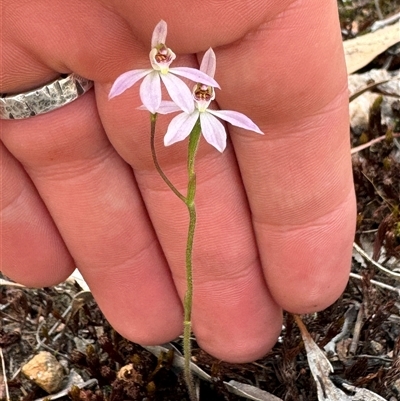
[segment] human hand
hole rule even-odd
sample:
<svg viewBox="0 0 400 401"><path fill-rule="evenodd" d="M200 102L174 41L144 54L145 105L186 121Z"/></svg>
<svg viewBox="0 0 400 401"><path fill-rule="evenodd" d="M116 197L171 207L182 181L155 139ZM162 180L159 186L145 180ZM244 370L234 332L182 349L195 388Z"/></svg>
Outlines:
<svg viewBox="0 0 400 401"><path fill-rule="evenodd" d="M348 98L345 69L335 2L252 1L208 2L188 3L178 0L172 2L74 1L69 3L46 0L22 3L10 0L4 6L2 92L16 93L42 86L62 73L74 72L95 81L95 91L56 111L24 120L2 121L3 183L2 198L2 272L25 285L46 286L63 281L77 265L110 323L125 337L142 344L161 343L174 338L182 332L182 299L186 286L184 264L187 223L186 208L168 189L153 166L149 145L149 114L136 109L140 104L138 88L133 88L109 102L108 94L115 77L129 69L148 68L151 32L161 18L168 23L167 45L179 56L173 65L197 66L203 51L212 46L217 56L216 79L222 88L215 97L220 108L243 112L265 132L263 137L229 126L231 142L222 155L202 140L196 163L198 224L195 235L193 327L200 345L216 357L233 362L253 361L273 346L281 329L281 309L303 314L325 308L339 296L347 282L354 229L355 208L348 135ZM166 148L161 144L170 117L161 116L157 125L157 153L161 166L179 190L186 190L186 141Z"/></svg>

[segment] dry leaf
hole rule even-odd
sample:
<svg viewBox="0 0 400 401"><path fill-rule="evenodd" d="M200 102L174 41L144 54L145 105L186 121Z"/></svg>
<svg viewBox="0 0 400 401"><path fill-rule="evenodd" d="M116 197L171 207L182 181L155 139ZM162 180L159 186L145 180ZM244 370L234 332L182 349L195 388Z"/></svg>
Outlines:
<svg viewBox="0 0 400 401"><path fill-rule="evenodd" d="M294 317L297 324L299 326L307 354L307 357L310 369L317 386L318 401L386 401L384 398L364 388L358 388L347 384L343 384L343 387L353 392L353 395L349 395L344 392L335 386L328 376L334 370L326 356L313 340L307 330L300 317L295 315Z"/></svg>
<svg viewBox="0 0 400 401"><path fill-rule="evenodd" d="M225 384L231 386L227 389L232 393L240 396L255 401L283 401L282 399L275 396L267 392L256 387L251 385L245 384L232 380Z"/></svg>
<svg viewBox="0 0 400 401"><path fill-rule="evenodd" d="M400 41L400 23L396 23L396 24L389 26L377 31L352 39L348 40L343 43L348 75L363 67L373 60L377 56Z"/></svg>
<svg viewBox="0 0 400 401"><path fill-rule="evenodd" d="M78 269L75 269L74 271L67 280L67 281L70 280L75 281L82 289L86 291L90 291L88 284L86 282Z"/></svg>

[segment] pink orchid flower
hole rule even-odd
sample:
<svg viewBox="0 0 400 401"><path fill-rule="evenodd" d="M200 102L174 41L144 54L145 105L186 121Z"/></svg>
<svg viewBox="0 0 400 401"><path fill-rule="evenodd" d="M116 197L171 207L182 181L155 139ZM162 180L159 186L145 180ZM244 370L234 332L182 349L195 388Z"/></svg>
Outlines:
<svg viewBox="0 0 400 401"><path fill-rule="evenodd" d="M215 97L215 92L213 87L203 83L197 83L192 92L195 105L194 111L188 112L183 109L183 113L179 114L172 119L168 127L167 132L164 137L164 145L169 146L188 137L197 121L200 117L201 132L208 143L215 147L218 151L223 152L226 147L227 136L224 125L217 119L220 118L235 126L263 134L257 125L253 123L251 119L239 112L226 110L214 110L207 108ZM214 77L216 65L216 59L214 51L210 48L205 54L201 62L200 70L212 77ZM162 114L166 114L180 110L173 102L163 101L160 105L158 112Z"/></svg>
<svg viewBox="0 0 400 401"><path fill-rule="evenodd" d="M163 82L172 100L178 105L180 109L189 113L193 111L194 107L192 95L188 87L177 75L190 79L194 82L199 82L214 87L219 87L218 83L211 77L205 73L193 68L185 67L168 68L176 56L165 44L167 33L167 25L165 21L161 20L154 29L151 44L152 48L149 55L152 69L139 69L126 72L119 76L114 83L109 94L109 99L119 95L129 88L142 78L144 78L140 88L140 97L142 102L146 109L152 113L156 113L161 103L161 81Z"/></svg>

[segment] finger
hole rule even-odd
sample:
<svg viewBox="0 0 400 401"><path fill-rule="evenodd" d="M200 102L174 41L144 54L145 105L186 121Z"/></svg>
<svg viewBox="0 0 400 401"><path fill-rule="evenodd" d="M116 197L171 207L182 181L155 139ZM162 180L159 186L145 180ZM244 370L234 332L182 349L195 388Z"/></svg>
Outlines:
<svg viewBox="0 0 400 401"><path fill-rule="evenodd" d="M68 3L60 1L39 0L34 3L24 3L23 7L12 1L8 1L2 9L4 22L2 40L3 59L0 74L2 85L2 92L19 93L42 85L56 78L62 73L75 72L86 78L97 81L112 80L121 68L120 64L125 62L132 47L138 47L137 41L126 22L112 11L99 4L98 0L90 0L83 2L74 0Z"/></svg>
<svg viewBox="0 0 400 401"><path fill-rule="evenodd" d="M74 263L45 206L41 200L34 186L21 166L12 156L2 144L1 146L2 189L1 194L1 224L2 232L0 253L1 257L1 271L15 281L32 287L54 285L66 279L74 268Z"/></svg>
<svg viewBox="0 0 400 401"><path fill-rule="evenodd" d="M142 48L147 50L154 27L162 18L168 22L168 43L178 53L194 53L235 41L267 19L271 19L294 1L286 0L280 2L259 0L246 4L238 0L231 0L227 3L205 1L193 3L189 10L183 0L161 4L157 1L133 2L102 0L88 0L84 2L74 0L67 2L44 0L38 0L20 7L16 1L8 1L2 9L4 25L2 41L3 51L3 67L0 73L3 93L12 90L19 92L36 87L55 78L61 73L75 72L87 78L102 82L111 82L120 74L131 68L141 68L133 55L135 49ZM193 16L206 15L208 17L193 20ZM144 60L148 66L148 57Z"/></svg>
<svg viewBox="0 0 400 401"><path fill-rule="evenodd" d="M257 122L265 135L261 137L239 129L230 129L241 172L248 195L266 279L274 298L283 308L292 312L303 313L322 309L337 299L347 283L355 223L355 207L348 134L348 116L347 81L335 1L325 2L323 7L317 0L296 4L274 21L264 25L234 45L216 50L218 66L216 77L223 90L217 94L217 101L222 109L240 110Z"/></svg>
<svg viewBox="0 0 400 401"><path fill-rule="evenodd" d="M223 2L218 2L211 0L206 0L198 2L192 2L189 8L185 0L178 0L162 3L156 0L151 0L144 2L129 2L122 0L98 0L105 6L112 9L128 22L133 33L143 43L150 43L151 34L158 21L165 20L168 24L168 45L178 53L183 54L193 53L207 50L210 46L215 47L226 45L240 39L247 33L256 28L267 20L271 20L291 4L293 0L276 1L272 0L254 0L250 2L244 2L240 0L231 0ZM140 23L137 22L140 15Z"/></svg>
<svg viewBox="0 0 400 401"><path fill-rule="evenodd" d="M3 121L2 139L9 150L21 162L36 186L76 263L89 285L96 299L108 319L122 335L141 343L159 343L176 337L181 331L182 309L166 263L144 208L130 167L124 163L108 142L97 115L93 90L72 103L53 112L25 120Z"/></svg>

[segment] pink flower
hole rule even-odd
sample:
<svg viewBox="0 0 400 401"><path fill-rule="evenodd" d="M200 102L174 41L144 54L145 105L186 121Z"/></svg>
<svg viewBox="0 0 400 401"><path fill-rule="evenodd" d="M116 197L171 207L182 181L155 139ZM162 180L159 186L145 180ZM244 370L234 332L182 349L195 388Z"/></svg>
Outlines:
<svg viewBox="0 0 400 401"><path fill-rule="evenodd" d="M163 82L172 100L183 110L189 113L193 111L194 107L192 95L188 87L177 75L187 78L195 82L199 82L214 87L219 87L216 81L205 73L193 68L185 67L168 68L176 56L165 44L167 33L167 25L165 21L161 20L154 29L151 44L152 48L149 55L152 69L140 69L128 71L119 76L114 83L109 94L109 99L119 95L129 88L142 78L144 78L140 88L140 97L146 109L152 113L156 113L161 103L161 81Z"/></svg>
<svg viewBox="0 0 400 401"><path fill-rule="evenodd" d="M223 124L217 119L220 118L235 126L263 134L257 125L252 122L248 117L241 113L235 111L207 109L211 102L215 97L215 92L213 87L200 82L196 84L192 93L194 101L196 107L189 112L183 109L183 113L179 114L172 119L168 127L167 132L164 137L164 145L169 146L188 137L198 119L200 118L201 132L208 143L215 147L218 151L223 152L226 147L226 139L227 135ZM201 71L213 77L215 73L216 61L215 54L211 48L204 55L200 68ZM163 101L160 105L158 112L164 114L174 112L180 109L171 102Z"/></svg>

